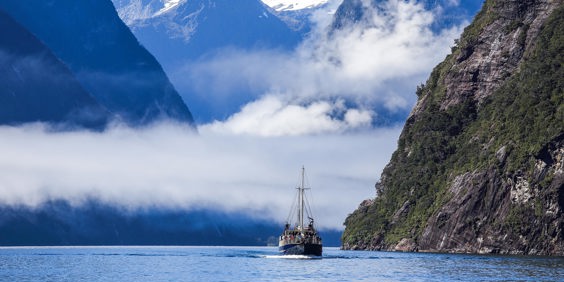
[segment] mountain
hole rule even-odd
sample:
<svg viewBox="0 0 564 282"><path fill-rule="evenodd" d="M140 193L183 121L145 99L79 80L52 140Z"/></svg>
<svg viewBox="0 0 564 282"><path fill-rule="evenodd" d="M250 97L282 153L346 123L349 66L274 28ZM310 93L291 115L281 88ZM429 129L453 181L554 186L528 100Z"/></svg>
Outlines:
<svg viewBox="0 0 564 282"><path fill-rule="evenodd" d="M160 119L170 119L191 124L193 120L189 110L168 79L158 62L146 49L142 47L128 28L119 18L110 0L87 0L83 1L65 0L28 0L24 1L0 1L0 9L6 13L43 43L62 62L66 65L87 92L105 109L111 113L113 117L133 126L147 124Z"/></svg>
<svg viewBox="0 0 564 282"><path fill-rule="evenodd" d="M434 32L438 32L443 29L455 26L467 20L476 14L483 1L467 0L454 1L450 0L418 0L413 2L420 4L427 10L433 12L435 18L431 27ZM366 1L360 0L344 0L335 13L335 17L331 29L341 29L352 24L360 24L368 20L374 10L381 10L384 5L388 5L391 1L387 0L370 0Z"/></svg>
<svg viewBox="0 0 564 282"><path fill-rule="evenodd" d="M153 208L136 211L129 211L95 201L89 201L75 207L66 201L50 201L35 208L0 206L0 244L5 246L30 245L266 245L269 235L277 233L280 227L273 224L269 225L240 214L228 214L216 211L202 210L187 211L183 210Z"/></svg>
<svg viewBox="0 0 564 282"><path fill-rule="evenodd" d="M241 91L231 90L227 93L215 93L213 87L201 87L201 85L212 85L214 81L191 81L190 70L193 64L203 63L217 55L231 51L246 52L269 49L284 50L293 50L302 39L302 34L291 29L282 21L271 13L271 9L266 6L259 0L169 0L165 1L155 0L113 0L119 15L128 25L139 40L160 62L183 98L190 104L200 123L227 117L253 98L247 89Z"/></svg>
<svg viewBox="0 0 564 282"><path fill-rule="evenodd" d="M207 209L188 210L156 207L138 209L122 208L91 200L75 205L63 200L48 201L36 207L0 205L0 246L75 245L169 245L244 246L264 246L270 243L277 243L277 237L283 226L268 220L254 218L244 213L215 211ZM339 246L338 231L325 231L324 239L327 246Z"/></svg>
<svg viewBox="0 0 564 282"><path fill-rule="evenodd" d="M71 72L51 51L32 34L6 14L0 11L0 78L0 124L16 125L28 122L47 122L74 127L98 128L103 126L109 117L109 113L84 89Z"/></svg>
<svg viewBox="0 0 564 282"><path fill-rule="evenodd" d="M299 1L291 0L260 0L272 9L274 14L287 24L291 28L303 34L310 32L313 23L310 18L314 12L325 7L329 0L303 0Z"/></svg>
<svg viewBox="0 0 564 282"><path fill-rule="evenodd" d="M294 11L308 9L313 9L326 4L329 0L302 0L298 1L294 0L261 0L262 2L278 12L287 11Z"/></svg>
<svg viewBox="0 0 564 282"><path fill-rule="evenodd" d="M426 83L417 88L418 101L407 120L398 142L398 147L376 185L376 198L364 201L345 221L346 228L343 234L343 249L356 249L543 255L564 255L564 90L564 73L562 68L564 49L564 1L535 0L521 1L487 0L473 21L465 30L450 54L434 69Z"/></svg>
<svg viewBox="0 0 564 282"><path fill-rule="evenodd" d="M224 48L231 47L244 49L259 48L294 48L300 40L300 35L292 31L279 19L270 13L269 9L258 0L240 0L236 1L226 0L168 0L164 1L156 0L113 0L119 15L130 28L144 46L150 50L166 68L173 65L198 58L205 54L212 53Z"/></svg>

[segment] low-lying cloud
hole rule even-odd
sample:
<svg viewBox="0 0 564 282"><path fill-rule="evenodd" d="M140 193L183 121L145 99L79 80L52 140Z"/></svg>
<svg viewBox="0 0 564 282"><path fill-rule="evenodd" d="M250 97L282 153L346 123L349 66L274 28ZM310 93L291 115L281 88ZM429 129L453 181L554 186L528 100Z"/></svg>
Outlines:
<svg viewBox="0 0 564 282"><path fill-rule="evenodd" d="M396 145L400 128L380 129L362 133L272 137L266 138L243 135L229 135L203 130L198 134L178 125L163 124L149 128L135 130L123 127L116 127L103 133L83 131L51 133L40 125L17 127L0 127L0 204L36 206L48 200L65 199L77 206L90 198L134 210L146 207L161 207L187 209L208 208L225 211L242 211L254 216L282 222L286 220L299 179L300 168L304 164L312 191L313 213L317 215L320 227L340 229L345 218L364 199L374 196L373 185Z"/></svg>

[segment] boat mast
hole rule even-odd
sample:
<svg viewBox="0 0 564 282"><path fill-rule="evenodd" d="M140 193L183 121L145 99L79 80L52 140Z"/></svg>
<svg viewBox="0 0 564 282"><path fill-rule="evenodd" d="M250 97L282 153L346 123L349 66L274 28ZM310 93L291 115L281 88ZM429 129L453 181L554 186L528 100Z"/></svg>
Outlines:
<svg viewBox="0 0 564 282"><path fill-rule="evenodd" d="M302 165L301 182L301 186L297 189L299 189L299 208L298 212L299 220L299 225L302 230L304 229L304 201L305 201L304 197L305 184L304 180L305 176L305 169Z"/></svg>

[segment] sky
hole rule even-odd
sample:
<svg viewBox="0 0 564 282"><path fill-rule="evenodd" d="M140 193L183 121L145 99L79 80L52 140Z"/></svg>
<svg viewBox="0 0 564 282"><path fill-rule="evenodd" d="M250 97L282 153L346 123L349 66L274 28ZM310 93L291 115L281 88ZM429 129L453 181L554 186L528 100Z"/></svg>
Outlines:
<svg viewBox="0 0 564 282"><path fill-rule="evenodd" d="M467 22L435 33L430 27L437 15L412 2L392 0L386 2L381 11L372 13L368 26L352 27L328 36L327 29L339 1L332 1L311 17L316 24L311 35L294 51L266 50L230 50L186 66L174 74L189 77L186 81L202 87L220 86L225 94L244 85L255 90L251 100L226 117L199 124L197 133L181 125L164 122L140 129L133 129L117 124L102 132L79 131L69 132L55 132L40 123L18 127L0 126L0 204L36 206L47 200L65 199L78 206L89 197L131 209L160 206L184 209L210 208L226 211L243 211L257 217L284 222L290 210L301 167L305 166L311 193L312 210L320 228L342 229L345 218L365 199L375 197L374 186L395 148L403 122L375 126L374 120L384 114L410 110L416 101L415 88L427 78L433 67L443 59Z"/></svg>

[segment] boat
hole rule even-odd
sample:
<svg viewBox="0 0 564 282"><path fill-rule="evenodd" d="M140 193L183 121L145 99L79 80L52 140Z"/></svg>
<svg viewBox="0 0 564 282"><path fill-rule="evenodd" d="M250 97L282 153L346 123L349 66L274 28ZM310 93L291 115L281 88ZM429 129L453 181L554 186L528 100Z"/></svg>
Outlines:
<svg viewBox="0 0 564 282"><path fill-rule="evenodd" d="M322 256L322 240L317 231L314 225L314 220L306 195L305 190L311 189L305 187L305 168L302 166L300 184L297 188L296 202L293 206L287 220L283 231L279 238L279 252L284 255ZM295 212L297 215L296 220L297 220L293 228L291 229L289 221ZM306 227L304 224L304 218L307 213L308 223Z"/></svg>

